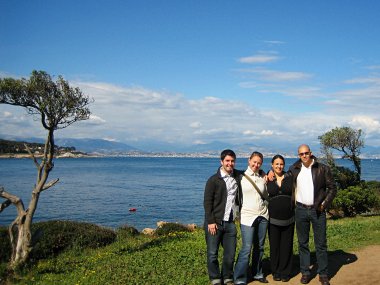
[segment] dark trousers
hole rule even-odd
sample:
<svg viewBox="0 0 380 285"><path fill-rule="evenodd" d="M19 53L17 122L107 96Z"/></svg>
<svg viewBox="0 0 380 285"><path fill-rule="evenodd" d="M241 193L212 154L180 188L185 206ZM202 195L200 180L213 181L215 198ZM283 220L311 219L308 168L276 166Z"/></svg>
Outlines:
<svg viewBox="0 0 380 285"><path fill-rule="evenodd" d="M295 210L296 226L297 235L298 239L300 263L300 270L302 274L310 275L310 256L309 241L310 225L312 225L314 237L314 241L318 266L318 270L317 271L320 276L328 276L328 262L327 245L326 226L327 228L326 219L326 212L319 213L314 208L308 209L297 205Z"/></svg>
<svg viewBox="0 0 380 285"><path fill-rule="evenodd" d="M233 280L233 267L235 258L237 230L234 222L222 222L222 224L218 224L218 229L216 235L211 235L208 231L206 223L205 230L207 249L207 266L210 280L212 284L232 282ZM224 250L223 253L222 269L220 270L218 258L219 246L222 245Z"/></svg>
<svg viewBox="0 0 380 285"><path fill-rule="evenodd" d="M279 226L271 224L269 226L270 257L271 269L273 275L279 275L282 279L290 276L292 269L293 246L294 232L294 223L287 226Z"/></svg>

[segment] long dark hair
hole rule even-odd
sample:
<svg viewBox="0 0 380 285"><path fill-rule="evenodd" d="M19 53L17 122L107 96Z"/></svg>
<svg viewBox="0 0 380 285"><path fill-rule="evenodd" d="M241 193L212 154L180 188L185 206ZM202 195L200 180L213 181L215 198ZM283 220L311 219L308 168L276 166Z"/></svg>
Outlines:
<svg viewBox="0 0 380 285"><path fill-rule="evenodd" d="M285 160L283 156L279 154L276 155L272 158L271 163L273 164L274 161L279 158L280 159L283 161L285 167Z"/></svg>

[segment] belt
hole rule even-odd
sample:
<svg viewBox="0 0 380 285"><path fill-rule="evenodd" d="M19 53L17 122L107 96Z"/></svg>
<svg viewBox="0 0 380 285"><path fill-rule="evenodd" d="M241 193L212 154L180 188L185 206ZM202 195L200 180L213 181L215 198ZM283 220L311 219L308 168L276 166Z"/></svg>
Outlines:
<svg viewBox="0 0 380 285"><path fill-rule="evenodd" d="M314 205L306 205L299 202L296 202L296 205L303 208L309 209L313 209L314 207Z"/></svg>

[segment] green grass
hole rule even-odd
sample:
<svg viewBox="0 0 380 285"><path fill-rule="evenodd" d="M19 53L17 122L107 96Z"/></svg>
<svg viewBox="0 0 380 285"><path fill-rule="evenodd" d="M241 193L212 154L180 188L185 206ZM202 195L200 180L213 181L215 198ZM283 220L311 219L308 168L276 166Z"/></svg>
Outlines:
<svg viewBox="0 0 380 285"><path fill-rule="evenodd" d="M157 237L150 237L142 235L121 237L115 242L105 247L94 249L70 250L54 258L39 261L13 279L12 283L17 284L143 284L208 284L206 265L206 248L203 230L199 229L190 233L178 233ZM375 244L380 245L380 216L373 217L359 217L328 221L328 243L330 252L340 250L347 252L357 250L365 246ZM264 259L269 256L269 248L267 243ZM296 237L294 251L297 255ZM311 237L311 248L313 246Z"/></svg>

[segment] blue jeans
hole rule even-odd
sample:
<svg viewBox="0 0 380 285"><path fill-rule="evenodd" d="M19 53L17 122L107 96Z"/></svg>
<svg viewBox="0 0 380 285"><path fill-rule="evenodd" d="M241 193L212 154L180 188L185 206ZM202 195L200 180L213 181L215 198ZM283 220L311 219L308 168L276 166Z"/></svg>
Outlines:
<svg viewBox="0 0 380 285"><path fill-rule="evenodd" d="M321 276L328 276L328 261L327 248L326 225L326 212L317 212L314 208L310 209L304 208L297 205L295 210L296 228L299 246L300 268L301 273L306 275L310 275L310 257L309 240L310 224L312 225L314 236L314 241L318 266L318 274Z"/></svg>
<svg viewBox="0 0 380 285"><path fill-rule="evenodd" d="M210 280L212 284L220 283L224 282L225 283L233 281L233 266L235 258L237 230L234 222L222 222L222 224L218 224L218 229L216 235L211 235L208 231L207 224L205 224L205 230L207 249L207 266ZM218 259L218 254L220 243L223 247L224 251L223 253L222 270L220 271Z"/></svg>
<svg viewBox="0 0 380 285"><path fill-rule="evenodd" d="M258 279L264 277L262 269L262 260L264 253L264 246L265 240L268 224L268 220L260 216L253 222L252 226L241 225L242 247L239 253L237 262L235 266L234 277L234 284L247 284L248 278L248 272L251 250L253 244L252 268L252 272L254 276L254 279Z"/></svg>

